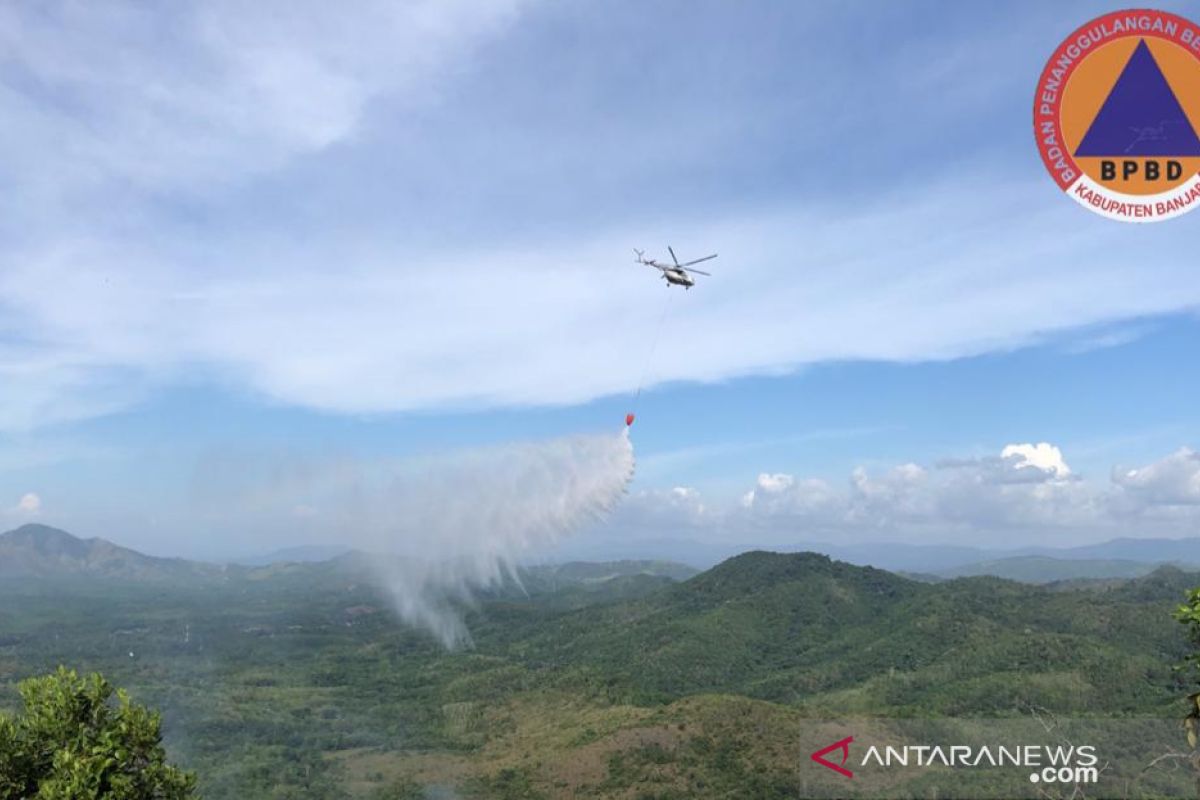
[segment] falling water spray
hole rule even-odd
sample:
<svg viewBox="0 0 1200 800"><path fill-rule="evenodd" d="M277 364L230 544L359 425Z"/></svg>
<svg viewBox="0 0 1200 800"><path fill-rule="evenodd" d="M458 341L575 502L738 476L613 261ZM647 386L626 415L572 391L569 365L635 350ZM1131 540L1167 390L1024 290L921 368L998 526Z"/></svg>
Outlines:
<svg viewBox="0 0 1200 800"><path fill-rule="evenodd" d="M403 621L433 633L448 649L471 643L461 612L477 590L500 584L507 576L516 577L515 564L522 554L553 545L588 524L602 519L622 497L634 473L634 454L627 427L616 433L571 436L535 443L521 443L468 452L410 464L378 490L362 495L376 524L367 526L372 541L360 543L377 553L411 552L414 557L374 559L370 570Z"/></svg>

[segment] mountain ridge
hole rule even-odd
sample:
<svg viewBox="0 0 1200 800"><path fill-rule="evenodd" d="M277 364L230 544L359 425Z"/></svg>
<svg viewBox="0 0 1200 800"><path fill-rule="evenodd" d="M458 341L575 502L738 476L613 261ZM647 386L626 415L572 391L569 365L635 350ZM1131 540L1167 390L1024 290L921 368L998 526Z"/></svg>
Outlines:
<svg viewBox="0 0 1200 800"><path fill-rule="evenodd" d="M358 575L368 570L379 556L344 548L325 559L292 558L309 552L305 547L278 551L285 558L261 562L216 564L204 561L150 556L99 537L81 538L61 529L36 523L30 523L0 534L0 578L27 579L95 578L134 580L217 579L242 576L261 580L285 575L313 578L330 571ZM532 564L518 566L519 577L525 585L515 587L521 593L528 591L546 592L573 585L601 590L616 581L652 579L674 582L694 576L698 570L683 564L668 561L623 559L603 562L572 561L556 564ZM493 589L502 593L507 587L503 584Z"/></svg>
<svg viewBox="0 0 1200 800"><path fill-rule="evenodd" d="M1018 701L1088 710L1131 707L1150 702L1170 702L1171 665L1182 657L1183 643L1169 612L1189 587L1200 583L1200 574L1165 565L1146 575L1091 591L1071 591L988 576L963 577L932 584L810 553L774 553L753 550L689 579L645 596L564 615L522 635L519 652L537 664L567 665L604 676L611 686L630 686L630 694L621 698L637 704L669 702L690 693L727 693L845 713L869 713L880 707L933 708L939 713L1002 712ZM1103 697L1101 687L1110 683L1123 689Z"/></svg>
<svg viewBox="0 0 1200 800"><path fill-rule="evenodd" d="M1129 579L1144 576L1162 567L1173 566L1185 570L1200 571L1200 556L1192 562L1145 562L1126 559L1078 558L1073 559L1057 558L1040 555L1028 555L972 563L937 572L934 577L945 579L974 576L988 575L1031 584L1041 584L1077 580Z"/></svg>
<svg viewBox="0 0 1200 800"><path fill-rule="evenodd" d="M874 544L837 546L814 543L783 548L784 552L818 554L837 562L937 580L987 574L1034 584L1079 580L1123 580L1146 575L1161 565L1174 564L1186 570L1200 568L1200 537L1177 539L1138 539L1126 537L1069 548L1030 547L1001 550L955 545ZM267 572L288 567L302 569L350 567L370 556L342 547L291 547L263 557L219 564L206 561L150 556L99 537L84 539L49 525L29 523L0 535L0 578L81 576L150 579L216 577L237 572ZM664 558L622 558L526 564L519 569L525 574L581 583L640 574L664 576L678 582L703 571L692 565ZM743 552L730 552L714 562L709 568L759 552L779 552L775 550L749 549Z"/></svg>
<svg viewBox="0 0 1200 800"><path fill-rule="evenodd" d="M0 578L102 577L109 578L165 580L183 577L217 576L225 572L227 567L182 559L150 556L99 537L84 539L57 528L36 523L28 523L0 535Z"/></svg>

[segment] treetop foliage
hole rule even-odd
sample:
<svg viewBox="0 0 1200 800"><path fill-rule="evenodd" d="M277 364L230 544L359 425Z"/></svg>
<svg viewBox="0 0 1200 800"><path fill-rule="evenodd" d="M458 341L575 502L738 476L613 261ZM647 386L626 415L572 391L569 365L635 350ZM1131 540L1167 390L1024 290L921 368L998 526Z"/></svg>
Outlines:
<svg viewBox="0 0 1200 800"><path fill-rule="evenodd" d="M133 702L123 690L115 690L99 673L83 677L60 666L56 673L23 681L19 687L24 711L11 718L0 714L0 800L186 800L195 797L196 777L166 763L158 714Z"/></svg>
<svg viewBox="0 0 1200 800"><path fill-rule="evenodd" d="M1188 592L1187 602L1179 606L1175 614L1176 619L1187 627L1190 640L1196 649L1187 657L1187 663L1200 672L1200 587ZM1185 724L1189 745L1195 748L1200 740L1200 691L1188 695L1189 711Z"/></svg>

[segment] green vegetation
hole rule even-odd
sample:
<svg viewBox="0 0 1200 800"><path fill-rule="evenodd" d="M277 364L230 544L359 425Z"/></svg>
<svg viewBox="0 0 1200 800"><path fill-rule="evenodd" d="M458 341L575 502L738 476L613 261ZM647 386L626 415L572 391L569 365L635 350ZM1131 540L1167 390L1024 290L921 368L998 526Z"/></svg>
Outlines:
<svg viewBox="0 0 1200 800"><path fill-rule="evenodd" d="M41 800L183 800L194 796L195 777L167 764L161 743L159 715L131 702L123 691L116 692L98 673L83 679L75 673L61 668L50 676L28 679L19 685L24 710L13 720L0 715L0 800L18 800L37 797Z"/></svg>
<svg viewBox="0 0 1200 800"><path fill-rule="evenodd" d="M1195 588L1188 593L1187 602L1176 610L1175 619L1186 626L1190 642L1194 649L1187 656L1184 663L1186 671L1190 672L1193 677L1200 676L1200 588ZM1194 748L1200 743L1200 691L1195 691L1188 695L1189 712L1185 720L1185 727L1189 745Z"/></svg>
<svg viewBox="0 0 1200 800"><path fill-rule="evenodd" d="M814 555L753 552L680 582L659 565L540 567L464 609L475 646L453 654L399 623L351 560L239 570L181 581L38 577L0 583L0 707L18 707L17 681L67 665L101 672L162 713L164 742L172 760L196 772L205 798L570 798L791 797L845 780L809 762L800 738L812 731L815 747L847 734L822 720L869 717L881 742L912 721L980 717L1028 721L1031 708L1051 709L1057 715L1125 721L1177 719L1182 676L1170 668L1193 652L1170 612L1198 576L1167 567L1140 578L1066 590L977 577L928 584ZM1125 738L1112 734L1106 748L1130 747Z"/></svg>

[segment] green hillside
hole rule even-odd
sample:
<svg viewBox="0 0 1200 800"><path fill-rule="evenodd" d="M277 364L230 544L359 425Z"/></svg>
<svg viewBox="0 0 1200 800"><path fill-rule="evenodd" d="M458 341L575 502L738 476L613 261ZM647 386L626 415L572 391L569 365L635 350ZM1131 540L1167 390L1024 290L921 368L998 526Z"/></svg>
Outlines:
<svg viewBox="0 0 1200 800"><path fill-rule="evenodd" d="M514 642L511 650L533 664L588 666L602 672L609 684L626 686L636 702L665 701L698 692L729 692L833 713L1000 713L1024 703L1042 704L1067 712L1115 712L1150 709L1173 702L1170 667L1182 654L1179 633L1165 611L1197 577L1167 568L1106 593L1057 592L989 578L972 578L931 585L809 554L747 553L697 577L640 600L560 616Z"/></svg>
<svg viewBox="0 0 1200 800"><path fill-rule="evenodd" d="M141 581L170 581L219 578L229 570L225 567L183 560L151 557L98 538L80 539L62 530L39 524L28 524L0 535L0 580L60 578L71 576L86 578L120 578Z"/></svg>
<svg viewBox="0 0 1200 800"><path fill-rule="evenodd" d="M1023 721L1037 706L1060 715L1179 719L1182 689L1172 669L1186 646L1169 613L1200 576L1169 568L1109 587L1067 592L985 577L926 584L814 555L751 552L681 582L643 567L575 566L561 574L531 572L524 590L501 587L465 611L476 645L468 651L447 654L424 635L399 626L379 595L346 560L248 570L205 584L65 576L0 583L0 705L13 705L15 681L64 663L82 670L100 669L139 699L162 709L171 757L199 771L205 797L422 797L452 791L467 797L797 797L797 791L838 792L837 776L808 762L801 733L837 738L833 718L862 718L880 736L906 720L989 716Z"/></svg>

